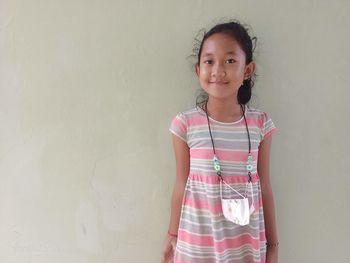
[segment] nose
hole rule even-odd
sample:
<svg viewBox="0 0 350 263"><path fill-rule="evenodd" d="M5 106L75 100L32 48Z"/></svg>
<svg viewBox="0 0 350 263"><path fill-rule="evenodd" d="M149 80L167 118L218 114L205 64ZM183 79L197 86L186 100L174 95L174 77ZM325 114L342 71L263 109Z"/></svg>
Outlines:
<svg viewBox="0 0 350 263"><path fill-rule="evenodd" d="M212 68L211 76L218 77L222 77L226 75L226 73L224 65L221 64L223 63L215 63Z"/></svg>

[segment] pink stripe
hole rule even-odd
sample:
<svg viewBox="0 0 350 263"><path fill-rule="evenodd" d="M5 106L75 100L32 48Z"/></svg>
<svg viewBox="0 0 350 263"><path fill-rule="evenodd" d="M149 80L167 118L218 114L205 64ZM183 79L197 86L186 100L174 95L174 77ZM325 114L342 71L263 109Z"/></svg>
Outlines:
<svg viewBox="0 0 350 263"><path fill-rule="evenodd" d="M185 133L186 132L186 128L184 123L179 120L180 119L175 118L173 121L173 125L179 129L181 131Z"/></svg>
<svg viewBox="0 0 350 263"><path fill-rule="evenodd" d="M260 241L266 241L266 235L265 230L261 230L259 234L260 238Z"/></svg>
<svg viewBox="0 0 350 263"><path fill-rule="evenodd" d="M254 249L256 250L260 249L260 240L252 238L252 236L247 233L239 236L230 238L226 238L220 241L215 241L212 235L199 235L181 230L179 228L179 234L178 239L183 241L192 245L201 246L213 246L217 249L214 250L218 252L223 252L227 249L238 248L245 244L251 244Z"/></svg>
<svg viewBox="0 0 350 263"><path fill-rule="evenodd" d="M208 176L203 174L193 173L195 172L190 172L189 174L189 178L194 181L203 182L207 184L219 184L219 177L216 175L212 176ZM247 181L248 175L244 175L242 176L223 176L223 179L228 183L246 183ZM258 173L254 173L250 176L252 177L252 182L255 183L259 181L260 180L259 177Z"/></svg>
<svg viewBox="0 0 350 263"><path fill-rule="evenodd" d="M176 256L178 255L175 255L174 259L174 263L187 263L183 261Z"/></svg>
<svg viewBox="0 0 350 263"><path fill-rule="evenodd" d="M222 241L218 242L215 242L215 246L217 247L219 252L222 252L229 248L237 248L245 244L252 244L252 247L256 250L260 249L260 240L255 239L253 238L248 234L244 234L242 235L237 237L231 238L227 238Z"/></svg>
<svg viewBox="0 0 350 263"><path fill-rule="evenodd" d="M181 229L179 229L178 232L178 239L188 243L192 245L207 246L213 246L214 244L213 236L211 235L203 236L205 235L198 235L191 233L185 231Z"/></svg>
<svg viewBox="0 0 350 263"><path fill-rule="evenodd" d="M208 204L207 200L199 199L195 199L190 197L186 197L184 204L194 209L201 209L208 210L213 216L223 214L221 203L221 202L216 203L218 204ZM260 203L258 205L255 201L254 203L255 211L259 211L262 206L262 202L258 202Z"/></svg>
<svg viewBox="0 0 350 263"><path fill-rule="evenodd" d="M208 200L198 199L194 199L190 197L186 197L185 201L185 205L192 207L194 209L204 209L210 211L211 214L218 214L223 213L222 210L221 203L218 203L214 205L209 205L207 201Z"/></svg>
<svg viewBox="0 0 350 263"><path fill-rule="evenodd" d="M206 117L199 116L197 117L191 117L188 122L189 122L190 125L207 125L207 121Z"/></svg>
<svg viewBox="0 0 350 263"><path fill-rule="evenodd" d="M195 199L187 195L183 203L195 209L204 209L209 211L213 214L222 214L221 201L216 204L209 204L207 199ZM219 180L218 176L207 176L198 174L190 173L189 177L191 180L212 185L216 185L219 184ZM224 180L229 184L234 183L247 183L247 176L223 176ZM263 205L262 198L259 198L259 203L254 202L254 206L258 211ZM255 183L259 180L258 174L252 174L252 182Z"/></svg>
<svg viewBox="0 0 350 263"><path fill-rule="evenodd" d="M237 161L246 162L247 158L247 151L237 151L226 149L216 149L216 151L217 155L220 160ZM212 148L207 149L199 148L191 148L190 150L190 154L191 158L203 159L212 160L213 158L213 152ZM255 161L258 159L258 151L251 151L252 155Z"/></svg>
<svg viewBox="0 0 350 263"><path fill-rule="evenodd" d="M273 134L275 132L279 130L276 128L272 128L270 131L265 134L264 138L266 138Z"/></svg>

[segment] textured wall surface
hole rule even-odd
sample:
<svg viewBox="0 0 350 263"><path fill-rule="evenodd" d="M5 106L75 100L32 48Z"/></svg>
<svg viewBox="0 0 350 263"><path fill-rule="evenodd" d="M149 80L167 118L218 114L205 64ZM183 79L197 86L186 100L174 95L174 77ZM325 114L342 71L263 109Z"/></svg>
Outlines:
<svg viewBox="0 0 350 263"><path fill-rule="evenodd" d="M349 262L350 230L350 215L348 201L350 197L349 93L350 71L350 1L342 1L228 1L162 1L34 0L30 1L0 0L0 263L65 263L159 262L161 248L169 220L171 191L175 176L175 164L168 127L171 119L177 112L193 105L199 85L187 56L191 54L194 37L202 27L210 27L221 18L236 18L251 25L258 40L256 55L258 77L250 105L268 112L279 130L273 138L270 174L275 195L280 243L280 262Z"/></svg>

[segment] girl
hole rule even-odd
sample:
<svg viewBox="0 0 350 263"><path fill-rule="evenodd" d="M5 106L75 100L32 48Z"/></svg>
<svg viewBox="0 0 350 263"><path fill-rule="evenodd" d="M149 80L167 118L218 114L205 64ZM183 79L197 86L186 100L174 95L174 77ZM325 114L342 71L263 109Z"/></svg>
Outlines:
<svg viewBox="0 0 350 263"><path fill-rule="evenodd" d="M252 41L245 27L236 21L216 25L204 35L199 48L195 70L204 93L204 100L198 100L195 107L177 114L172 121L169 129L173 134L172 138L176 162L176 180L173 191L170 223L162 251L162 262L191 263L224 263L259 262L276 263L278 246L273 195L269 178L269 161L272 135L277 129L266 112L246 106L250 99L256 65L253 59L253 48Z"/></svg>

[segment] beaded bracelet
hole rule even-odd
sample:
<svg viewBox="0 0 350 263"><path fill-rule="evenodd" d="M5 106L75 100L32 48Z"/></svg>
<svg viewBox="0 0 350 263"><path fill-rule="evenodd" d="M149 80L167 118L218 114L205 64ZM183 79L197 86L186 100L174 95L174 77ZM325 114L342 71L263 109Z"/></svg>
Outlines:
<svg viewBox="0 0 350 263"><path fill-rule="evenodd" d="M178 235L176 234L169 233L171 232L168 230L168 235L173 237L177 238Z"/></svg>
<svg viewBox="0 0 350 263"><path fill-rule="evenodd" d="M266 246L269 247L278 247L279 246L279 242L273 243L266 242Z"/></svg>

